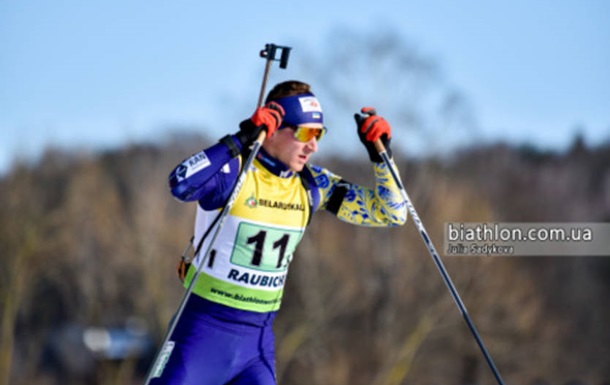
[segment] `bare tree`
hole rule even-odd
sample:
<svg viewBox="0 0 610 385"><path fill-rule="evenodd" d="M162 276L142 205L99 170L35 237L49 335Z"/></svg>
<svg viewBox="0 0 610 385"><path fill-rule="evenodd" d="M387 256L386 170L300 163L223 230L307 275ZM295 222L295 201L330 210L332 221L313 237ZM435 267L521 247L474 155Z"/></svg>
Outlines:
<svg viewBox="0 0 610 385"><path fill-rule="evenodd" d="M334 132L351 132L354 125L352 116L362 106L374 106L393 125L396 147L417 155L438 155L470 142L479 129L473 109L463 92L451 84L444 74L437 58L420 50L416 45L390 28L372 31L347 29L338 27L329 33L324 46L313 49L304 48L293 55L295 76L309 81L320 98L326 113L325 120L331 131L330 139ZM342 150L357 148L355 135L335 134L335 144L340 143ZM322 154L332 153L333 148L321 149ZM347 150L348 155L353 155L352 151Z"/></svg>

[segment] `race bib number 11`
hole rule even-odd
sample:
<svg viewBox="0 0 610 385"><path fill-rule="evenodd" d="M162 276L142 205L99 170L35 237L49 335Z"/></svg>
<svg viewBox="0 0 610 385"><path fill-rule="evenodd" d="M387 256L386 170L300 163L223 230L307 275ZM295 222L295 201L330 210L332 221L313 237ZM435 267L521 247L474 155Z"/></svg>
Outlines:
<svg viewBox="0 0 610 385"><path fill-rule="evenodd" d="M238 228L235 245L231 258L231 263L248 268L271 272L277 272L286 270L295 249L302 235L302 231L296 231L266 227L248 223L241 223Z"/></svg>

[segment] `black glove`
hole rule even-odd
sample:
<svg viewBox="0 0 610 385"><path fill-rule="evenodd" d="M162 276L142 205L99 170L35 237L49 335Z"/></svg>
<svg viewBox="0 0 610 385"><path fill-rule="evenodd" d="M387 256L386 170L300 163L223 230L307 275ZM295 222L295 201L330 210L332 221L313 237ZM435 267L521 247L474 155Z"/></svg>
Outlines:
<svg viewBox="0 0 610 385"><path fill-rule="evenodd" d="M384 161L383 160L375 148L374 144L377 140L381 140L389 157L391 157L392 153L390 148L391 138L391 128L389 124L384 118L377 116L374 108L368 107L363 107L360 112L364 115L358 114L354 115L357 125L359 139L364 145L367 150L371 162L379 163Z"/></svg>

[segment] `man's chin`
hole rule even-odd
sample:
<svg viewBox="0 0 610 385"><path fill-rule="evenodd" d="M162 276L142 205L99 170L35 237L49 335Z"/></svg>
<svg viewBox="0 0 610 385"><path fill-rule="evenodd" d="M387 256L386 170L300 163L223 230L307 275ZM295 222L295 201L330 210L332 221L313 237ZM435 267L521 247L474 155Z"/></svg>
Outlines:
<svg viewBox="0 0 610 385"><path fill-rule="evenodd" d="M295 162L289 166L290 170L294 172L301 172L304 167L305 163Z"/></svg>

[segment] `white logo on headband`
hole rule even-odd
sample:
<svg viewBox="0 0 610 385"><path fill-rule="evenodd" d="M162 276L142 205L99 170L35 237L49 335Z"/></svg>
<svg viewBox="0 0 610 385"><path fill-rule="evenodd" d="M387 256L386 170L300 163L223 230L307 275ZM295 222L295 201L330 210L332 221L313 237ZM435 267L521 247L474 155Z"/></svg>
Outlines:
<svg viewBox="0 0 610 385"><path fill-rule="evenodd" d="M321 106L316 97L312 96L306 96L304 97L300 97L299 100L301 107L303 112L322 112Z"/></svg>

